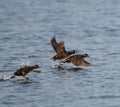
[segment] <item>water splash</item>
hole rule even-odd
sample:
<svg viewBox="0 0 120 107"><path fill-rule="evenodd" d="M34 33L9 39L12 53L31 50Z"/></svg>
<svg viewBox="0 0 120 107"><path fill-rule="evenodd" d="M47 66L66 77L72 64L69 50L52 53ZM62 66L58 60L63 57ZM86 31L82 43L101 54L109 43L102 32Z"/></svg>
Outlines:
<svg viewBox="0 0 120 107"><path fill-rule="evenodd" d="M20 67L23 67L31 65L30 64L30 58L26 58L28 59L20 59Z"/></svg>
<svg viewBox="0 0 120 107"><path fill-rule="evenodd" d="M10 80L13 75L11 74L6 74L3 76L3 80Z"/></svg>

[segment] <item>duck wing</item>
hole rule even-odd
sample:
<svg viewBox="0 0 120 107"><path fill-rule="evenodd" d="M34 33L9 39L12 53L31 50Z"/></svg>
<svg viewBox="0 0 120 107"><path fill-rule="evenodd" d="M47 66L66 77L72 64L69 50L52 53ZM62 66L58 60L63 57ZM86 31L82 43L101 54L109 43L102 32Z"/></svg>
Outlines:
<svg viewBox="0 0 120 107"><path fill-rule="evenodd" d="M55 38L55 35L51 40L51 44L56 53L57 53L57 50L58 44Z"/></svg>
<svg viewBox="0 0 120 107"><path fill-rule="evenodd" d="M77 66L90 66L92 64L88 62L83 59L79 59L75 61L73 61L71 62Z"/></svg>
<svg viewBox="0 0 120 107"><path fill-rule="evenodd" d="M56 53L65 52L65 50L64 41L62 41L58 43L57 42L55 36L51 39L51 44Z"/></svg>
<svg viewBox="0 0 120 107"><path fill-rule="evenodd" d="M64 62L70 63L70 62L75 65L78 66L90 66L91 64L83 59L82 55L72 55L74 56L69 56L69 57L65 59L66 60L62 62L66 63Z"/></svg>

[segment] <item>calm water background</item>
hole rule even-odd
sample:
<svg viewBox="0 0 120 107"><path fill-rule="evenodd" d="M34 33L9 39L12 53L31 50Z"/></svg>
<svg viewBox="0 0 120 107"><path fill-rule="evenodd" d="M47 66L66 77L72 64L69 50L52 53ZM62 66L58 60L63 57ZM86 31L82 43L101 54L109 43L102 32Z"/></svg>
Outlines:
<svg viewBox="0 0 120 107"><path fill-rule="evenodd" d="M120 0L0 0L0 78L7 74L11 74L18 68L20 64L27 63L28 60L32 64L40 64L42 73L37 75L31 72L28 76L30 77L30 82L26 83L27 82L18 81L18 79L7 81L0 81L0 107L66 107L120 107L120 43ZM93 63L93 66L85 68L77 72L65 70L52 69L56 62L54 62L50 59L55 53L52 48L50 44L50 40L55 34L58 41L65 40L65 45L68 50L72 49L76 49L80 53L87 53L91 56L85 60ZM64 66L71 68L76 66L65 64Z"/></svg>

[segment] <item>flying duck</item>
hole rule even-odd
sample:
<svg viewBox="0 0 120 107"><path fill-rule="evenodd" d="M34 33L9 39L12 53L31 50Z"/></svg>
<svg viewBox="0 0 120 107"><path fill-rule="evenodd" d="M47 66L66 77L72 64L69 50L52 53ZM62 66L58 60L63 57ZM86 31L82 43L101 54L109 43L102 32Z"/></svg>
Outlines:
<svg viewBox="0 0 120 107"><path fill-rule="evenodd" d="M41 71L33 71L33 69L39 68L39 65L31 65L33 66L28 66L22 67L16 70L16 72L14 72L13 76L10 78L15 78L17 76L22 76L28 80L29 78L24 76L27 76L25 75L32 71L38 73Z"/></svg>
<svg viewBox="0 0 120 107"><path fill-rule="evenodd" d="M69 56L70 55L75 53L76 51L75 50L67 51L66 50L64 45L64 41L62 41L58 43L57 42L55 36L51 39L51 44L56 53L56 55L55 55L51 58L55 61L56 60L60 60Z"/></svg>

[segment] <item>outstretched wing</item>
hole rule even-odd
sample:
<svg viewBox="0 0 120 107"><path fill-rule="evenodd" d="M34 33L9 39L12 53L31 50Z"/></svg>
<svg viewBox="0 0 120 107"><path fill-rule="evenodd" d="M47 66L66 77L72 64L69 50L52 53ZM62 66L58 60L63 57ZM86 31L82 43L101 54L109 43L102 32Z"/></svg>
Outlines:
<svg viewBox="0 0 120 107"><path fill-rule="evenodd" d="M79 59L76 61L71 62L77 66L90 66L92 64L88 62L83 59Z"/></svg>
<svg viewBox="0 0 120 107"><path fill-rule="evenodd" d="M77 66L90 66L91 64L83 59L81 55L74 55L69 57L64 61L66 62L70 62Z"/></svg>
<svg viewBox="0 0 120 107"><path fill-rule="evenodd" d="M59 44L58 42L57 53L63 52L66 52L64 44L64 41L61 41Z"/></svg>
<svg viewBox="0 0 120 107"><path fill-rule="evenodd" d="M51 40L51 44L56 53L57 53L57 46L58 48L57 40L56 42L55 35Z"/></svg>
<svg viewBox="0 0 120 107"><path fill-rule="evenodd" d="M65 52L65 50L64 41L62 41L59 43L58 44L55 38L55 35L51 40L51 44L56 53Z"/></svg>

